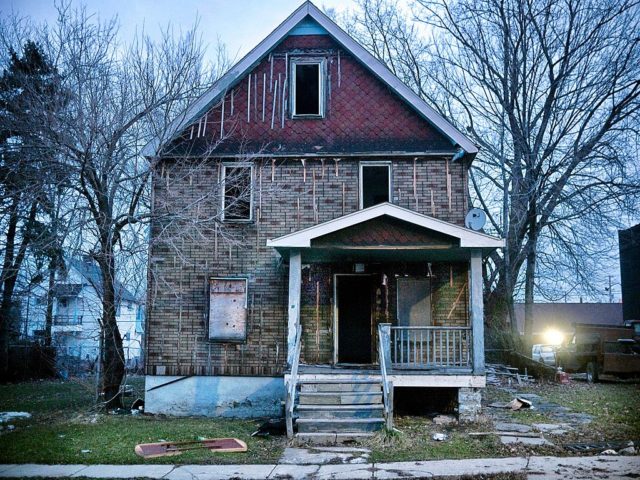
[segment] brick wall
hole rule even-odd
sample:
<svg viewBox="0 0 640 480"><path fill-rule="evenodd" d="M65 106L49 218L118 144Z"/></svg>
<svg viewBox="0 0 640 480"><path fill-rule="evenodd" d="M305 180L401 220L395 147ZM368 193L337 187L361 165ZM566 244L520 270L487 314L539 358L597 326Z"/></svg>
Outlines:
<svg viewBox="0 0 640 480"><path fill-rule="evenodd" d="M221 160L217 157L165 158L156 165L153 181L154 213L151 242L147 326L147 374L155 375L281 375L286 363L286 315L288 267L276 251L266 246L266 241L358 210L358 163L367 156L317 159L273 158L266 154L254 161L253 209L254 221L248 224L219 224ZM284 52L305 48L328 49L331 92L326 120L285 120L285 127L270 128L269 109L261 121L261 97L257 110L250 105L250 122L246 121L248 79L242 80L234 89L233 112L231 116L231 91L225 98L225 130L233 133L218 150L241 151L237 142L243 141L243 149L281 152L377 151L443 151L452 145L350 57L341 52L341 81L337 83L337 46L326 37L289 37L275 50L274 77L284 74ZM392 161L393 203L462 226L467 206L466 164L452 164L449 157L424 156L416 158L390 155L381 159ZM304 273L301 316L304 327L304 360L311 362L328 362L332 353L332 275L346 266L314 265ZM248 280L248 334L245 344L212 343L207 340L207 278L211 276L246 276ZM433 264L432 303L434 324L467 324L466 264ZM210 144L220 132L221 104L209 113L203 135L176 145L174 151L197 152L198 144ZM381 266L381 271L393 280L395 273L424 274L425 264ZM265 59L253 72L259 80L257 91L261 92L263 73L269 74L270 62ZM395 318L395 285L389 285L389 318ZM376 321L387 320L386 307L376 303ZM271 105L269 93L264 104Z"/></svg>

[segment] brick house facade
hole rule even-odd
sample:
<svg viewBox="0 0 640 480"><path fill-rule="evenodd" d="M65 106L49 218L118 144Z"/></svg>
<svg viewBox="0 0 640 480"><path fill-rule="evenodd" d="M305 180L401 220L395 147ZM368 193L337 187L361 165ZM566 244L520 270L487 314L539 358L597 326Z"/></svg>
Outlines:
<svg viewBox="0 0 640 480"><path fill-rule="evenodd" d="M146 358L147 410L167 413L254 416L278 413L294 377L311 365L350 368L350 374L379 368L380 327L392 329L393 364L398 367L395 385L402 385L402 355L414 352L410 385L468 387L484 385L481 344L472 338L482 320L479 260L502 241L464 228L468 208L467 171L477 149L310 3L306 2L172 125L171 136L151 143L143 152L154 163L153 196L154 221L151 236ZM301 87L316 89L317 77L321 85L314 101L320 101L320 114L295 114L307 100ZM433 359L402 343L403 335L414 335L423 330ZM362 297L351 303L348 295L339 293L350 281ZM243 193L232 181L233 173L246 176ZM350 323L343 313L349 311L366 318ZM300 355L295 355L297 332L301 331ZM318 76L303 84L308 71ZM369 192L377 198L367 205Z"/></svg>

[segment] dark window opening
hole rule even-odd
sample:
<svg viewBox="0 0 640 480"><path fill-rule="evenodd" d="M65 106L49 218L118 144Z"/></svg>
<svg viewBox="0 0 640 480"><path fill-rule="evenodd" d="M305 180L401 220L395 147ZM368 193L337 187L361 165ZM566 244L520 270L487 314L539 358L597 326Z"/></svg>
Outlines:
<svg viewBox="0 0 640 480"><path fill-rule="evenodd" d="M295 110L294 115L322 115L321 106L320 75L320 69L321 65L318 62L313 64L295 64Z"/></svg>
<svg viewBox="0 0 640 480"><path fill-rule="evenodd" d="M390 187L389 182L389 165L384 165L368 166L362 165L362 184L361 186L362 208L372 207L371 206L390 201L389 194Z"/></svg>
<svg viewBox="0 0 640 480"><path fill-rule="evenodd" d="M246 221L251 220L251 167L225 167L224 186L224 195L223 216L225 221Z"/></svg>

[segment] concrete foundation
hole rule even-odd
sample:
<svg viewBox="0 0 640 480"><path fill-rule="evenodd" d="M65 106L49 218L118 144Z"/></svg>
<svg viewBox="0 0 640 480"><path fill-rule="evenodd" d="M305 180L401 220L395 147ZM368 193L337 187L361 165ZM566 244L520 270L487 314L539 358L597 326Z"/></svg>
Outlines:
<svg viewBox="0 0 640 480"><path fill-rule="evenodd" d="M149 413L182 416L200 415L207 416L248 418L253 417L273 417L282 415L281 403L285 397L284 381L282 377L198 376L188 377L166 376L149 376L145 376L145 411Z"/></svg>
<svg viewBox="0 0 640 480"><path fill-rule="evenodd" d="M481 392L479 388L472 388L464 387L458 389L458 408L459 420L461 423L468 422L472 422L476 421L481 411Z"/></svg>

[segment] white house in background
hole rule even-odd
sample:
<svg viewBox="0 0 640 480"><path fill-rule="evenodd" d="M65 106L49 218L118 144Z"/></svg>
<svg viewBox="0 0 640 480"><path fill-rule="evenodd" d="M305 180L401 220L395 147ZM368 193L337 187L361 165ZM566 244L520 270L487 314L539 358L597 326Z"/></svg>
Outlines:
<svg viewBox="0 0 640 480"><path fill-rule="evenodd" d="M81 360L93 363L97 357L100 343L99 320L102 314L101 296L102 284L99 268L92 259L86 257L67 260L67 271L57 279L54 289L54 301L52 333L52 343L57 349L60 362ZM120 282L116 282L117 309L116 313L118 326L123 339L123 345L127 366L134 367L141 361L143 339L144 309L143 302L138 299L125 287Z"/></svg>

